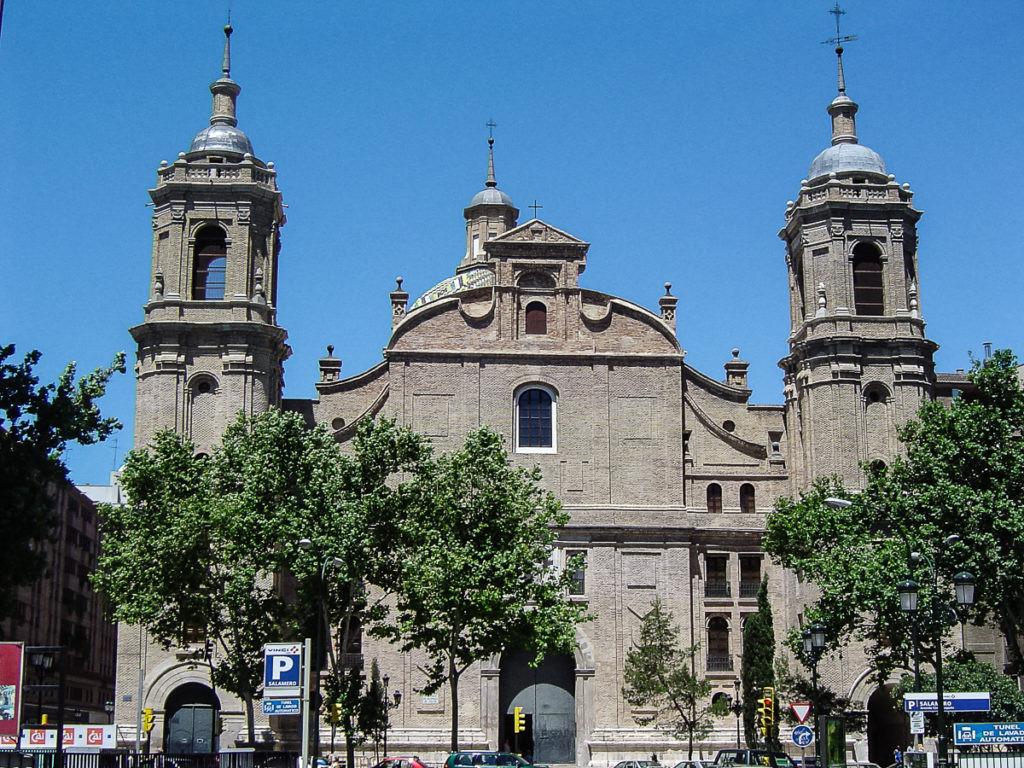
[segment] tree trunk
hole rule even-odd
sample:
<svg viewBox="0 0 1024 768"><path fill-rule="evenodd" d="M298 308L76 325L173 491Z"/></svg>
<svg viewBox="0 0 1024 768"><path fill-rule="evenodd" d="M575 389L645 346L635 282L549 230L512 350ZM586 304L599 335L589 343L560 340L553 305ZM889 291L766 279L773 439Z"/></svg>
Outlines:
<svg viewBox="0 0 1024 768"><path fill-rule="evenodd" d="M246 718L246 726L248 734L247 742L249 746L253 746L255 743L254 701L251 695L244 699Z"/></svg>
<svg viewBox="0 0 1024 768"><path fill-rule="evenodd" d="M346 768L352 768L355 764L355 745L353 729L353 725L351 720L351 716L346 715L345 724L346 756Z"/></svg>
<svg viewBox="0 0 1024 768"><path fill-rule="evenodd" d="M458 695L459 672L455 667L454 663L449 663L449 680L451 696L451 708L452 712L451 721L451 729L450 752L458 752L458 725L459 718Z"/></svg>

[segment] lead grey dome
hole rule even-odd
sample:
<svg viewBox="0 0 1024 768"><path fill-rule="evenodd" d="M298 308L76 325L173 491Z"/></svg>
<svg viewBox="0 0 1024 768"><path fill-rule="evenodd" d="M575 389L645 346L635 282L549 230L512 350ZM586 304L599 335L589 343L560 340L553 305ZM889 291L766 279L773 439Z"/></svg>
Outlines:
<svg viewBox="0 0 1024 768"><path fill-rule="evenodd" d="M833 145L824 150L812 161L807 177L809 181L832 173L856 172L860 171L885 176L887 172L884 162L879 154L864 145L844 142Z"/></svg>
<svg viewBox="0 0 1024 768"><path fill-rule="evenodd" d="M214 124L200 131L192 140L189 152L220 151L234 152L240 154L255 154L251 143L246 134L235 126L223 124Z"/></svg>
<svg viewBox="0 0 1024 768"><path fill-rule="evenodd" d="M501 205L510 207L514 207L513 203L508 195L496 187L488 187L476 194L472 199L468 207L471 208L480 205Z"/></svg>

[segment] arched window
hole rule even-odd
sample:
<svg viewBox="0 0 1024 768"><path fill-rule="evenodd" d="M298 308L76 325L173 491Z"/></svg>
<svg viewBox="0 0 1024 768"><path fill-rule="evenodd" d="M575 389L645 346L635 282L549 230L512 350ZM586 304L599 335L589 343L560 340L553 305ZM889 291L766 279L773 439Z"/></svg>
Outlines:
<svg viewBox="0 0 1024 768"><path fill-rule="evenodd" d="M226 236L223 230L215 226L206 226L199 231L195 239L194 254L194 267L192 293L192 299L203 300L224 299L226 284Z"/></svg>
<svg viewBox="0 0 1024 768"><path fill-rule="evenodd" d="M722 489L720 485L716 483L708 484L707 491L707 511L710 513L722 513Z"/></svg>
<svg viewBox="0 0 1024 768"><path fill-rule="evenodd" d="M707 623L707 670L712 671L725 671L732 669L732 659L729 649L729 630L727 621L722 616L714 616Z"/></svg>
<svg viewBox="0 0 1024 768"><path fill-rule="evenodd" d="M884 297L882 263L877 249L869 243L860 243L853 248L853 280L855 313L859 315L872 316L879 316L884 314Z"/></svg>
<svg viewBox="0 0 1024 768"><path fill-rule="evenodd" d="M556 448L555 396L553 392L546 388L534 386L520 391L516 397L516 451L526 453L554 453Z"/></svg>
<svg viewBox="0 0 1024 768"><path fill-rule="evenodd" d="M529 335L543 335L547 334L546 307L541 301L533 301L526 306L525 315L525 333Z"/></svg>
<svg viewBox="0 0 1024 768"><path fill-rule="evenodd" d="M755 512L755 490L753 484L745 483L740 488L740 512L747 514L751 514Z"/></svg>

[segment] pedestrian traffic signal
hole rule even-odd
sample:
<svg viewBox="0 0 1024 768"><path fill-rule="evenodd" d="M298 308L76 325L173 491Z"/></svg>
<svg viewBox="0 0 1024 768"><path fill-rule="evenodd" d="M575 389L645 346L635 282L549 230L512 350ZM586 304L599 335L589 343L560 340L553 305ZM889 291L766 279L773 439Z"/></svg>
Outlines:
<svg viewBox="0 0 1024 768"><path fill-rule="evenodd" d="M144 732L148 733L153 730L155 717L154 714L154 709L147 707L142 710L142 727Z"/></svg>
<svg viewBox="0 0 1024 768"><path fill-rule="evenodd" d="M526 729L525 715L522 710L522 707L515 707L513 711L513 731L518 734L525 731Z"/></svg>

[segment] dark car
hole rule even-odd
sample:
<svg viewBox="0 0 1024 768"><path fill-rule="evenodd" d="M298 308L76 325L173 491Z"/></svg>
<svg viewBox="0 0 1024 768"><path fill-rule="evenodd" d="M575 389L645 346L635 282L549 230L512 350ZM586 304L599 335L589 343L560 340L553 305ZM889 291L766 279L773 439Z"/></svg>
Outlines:
<svg viewBox="0 0 1024 768"><path fill-rule="evenodd" d="M727 749L718 751L714 762L718 766L761 766L765 768L796 768L795 762L785 752L775 752L764 750L736 749Z"/></svg>
<svg viewBox="0 0 1024 768"><path fill-rule="evenodd" d="M466 766L508 766L514 768L530 767L535 768L548 768L548 766L538 765L518 755L506 752L486 751L451 752L444 764L444 768L458 768Z"/></svg>

